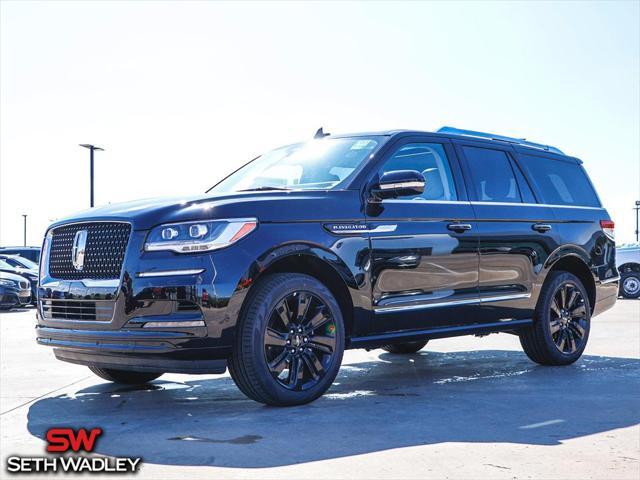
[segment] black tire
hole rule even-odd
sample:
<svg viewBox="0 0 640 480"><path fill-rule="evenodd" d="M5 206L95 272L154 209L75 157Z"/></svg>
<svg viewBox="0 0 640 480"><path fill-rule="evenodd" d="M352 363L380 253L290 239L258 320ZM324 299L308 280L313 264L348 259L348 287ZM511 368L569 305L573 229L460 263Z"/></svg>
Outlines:
<svg viewBox="0 0 640 480"><path fill-rule="evenodd" d="M640 297L640 273L636 272L626 272L621 274L620 283L620 295L625 298L630 299L635 299Z"/></svg>
<svg viewBox="0 0 640 480"><path fill-rule="evenodd" d="M580 280L572 274L564 271L555 271L550 274L541 291L534 315L534 325L520 332L520 341L525 353L532 361L544 365L567 365L576 361L582 354L587 344L590 328L590 322L591 310L587 293ZM573 304L569 303L573 297Z"/></svg>
<svg viewBox="0 0 640 480"><path fill-rule="evenodd" d="M98 376L108 381L121 384L134 385L144 384L153 381L159 377L164 373L148 372L141 372L122 370L103 368L93 366L89 366L89 369Z"/></svg>
<svg viewBox="0 0 640 480"><path fill-rule="evenodd" d="M396 344L391 344L380 347L384 350L390 353L397 354L412 354L417 352L424 348L429 341L414 341L416 342L411 342Z"/></svg>
<svg viewBox="0 0 640 480"><path fill-rule="evenodd" d="M273 406L301 405L312 401L320 396L330 387L340 368L344 349L344 330L342 313L336 300L328 288L315 278L307 275L294 273L277 273L263 278L253 287L242 310L237 328L235 346L228 365L231 376L241 391L253 400Z"/></svg>

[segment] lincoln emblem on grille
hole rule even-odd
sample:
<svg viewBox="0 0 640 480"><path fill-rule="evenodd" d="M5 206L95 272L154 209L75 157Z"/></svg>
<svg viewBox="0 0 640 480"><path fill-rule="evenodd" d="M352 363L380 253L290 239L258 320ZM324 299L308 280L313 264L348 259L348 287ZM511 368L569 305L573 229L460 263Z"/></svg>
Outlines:
<svg viewBox="0 0 640 480"><path fill-rule="evenodd" d="M87 239L87 230L78 230L75 235L72 248L72 263L76 270L82 270L84 266L85 250Z"/></svg>

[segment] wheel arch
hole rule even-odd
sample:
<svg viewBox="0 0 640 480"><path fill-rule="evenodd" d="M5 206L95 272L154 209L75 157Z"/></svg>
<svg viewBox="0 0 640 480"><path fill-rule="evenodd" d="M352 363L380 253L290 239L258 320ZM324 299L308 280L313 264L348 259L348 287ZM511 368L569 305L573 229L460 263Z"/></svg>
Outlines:
<svg viewBox="0 0 640 480"><path fill-rule="evenodd" d="M351 271L342 259L332 252L316 245L302 244L288 244L274 249L262 255L250 268L238 285L236 292L243 306L250 297L251 289L261 279L270 274L277 273L300 273L312 276L324 284L334 296L340 307L343 318L346 338L350 336L353 331L355 321L354 308L361 300L361 295L357 295L361 287L357 279L358 275Z"/></svg>
<svg viewBox="0 0 640 480"><path fill-rule="evenodd" d="M591 311L593 312L596 300L596 284L594 275L589 267L588 262L584 255L574 251L570 251L562 255L558 255L550 265L548 265L548 270L544 281L548 281L550 273L556 271L565 271L574 275L580 280L587 292Z"/></svg>
<svg viewBox="0 0 640 480"><path fill-rule="evenodd" d="M632 272L636 273L640 273L640 264L635 262L626 262L618 267L618 272L621 273L619 274Z"/></svg>

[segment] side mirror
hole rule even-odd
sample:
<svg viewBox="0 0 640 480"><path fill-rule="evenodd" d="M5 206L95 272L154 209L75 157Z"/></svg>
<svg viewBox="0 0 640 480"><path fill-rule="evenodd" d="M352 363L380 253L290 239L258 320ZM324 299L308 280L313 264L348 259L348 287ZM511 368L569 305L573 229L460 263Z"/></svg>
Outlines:
<svg viewBox="0 0 640 480"><path fill-rule="evenodd" d="M384 173L380 178L378 183L371 188L371 197L373 201L379 201L385 199L395 198L405 196L419 196L424 192L425 184L425 179L421 172L411 170L397 170Z"/></svg>

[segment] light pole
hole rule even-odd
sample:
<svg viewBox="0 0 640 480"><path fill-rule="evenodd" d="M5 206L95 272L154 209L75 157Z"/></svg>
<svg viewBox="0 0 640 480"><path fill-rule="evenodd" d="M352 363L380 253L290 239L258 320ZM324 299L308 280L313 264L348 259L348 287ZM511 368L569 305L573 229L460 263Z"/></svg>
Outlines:
<svg viewBox="0 0 640 480"><path fill-rule="evenodd" d="M22 214L23 218L23 241L25 248L27 245L27 240L26 242L27 234L27 214Z"/></svg>
<svg viewBox="0 0 640 480"><path fill-rule="evenodd" d="M102 151L105 149L89 144L80 144L81 147L88 148L90 151L90 207L93 208L94 206L94 151Z"/></svg>
<svg viewBox="0 0 640 480"><path fill-rule="evenodd" d="M637 243L639 240L639 218L640 204L640 200L636 200L634 209L636 213L636 227L635 231L636 241Z"/></svg>

